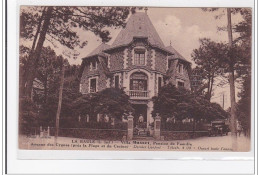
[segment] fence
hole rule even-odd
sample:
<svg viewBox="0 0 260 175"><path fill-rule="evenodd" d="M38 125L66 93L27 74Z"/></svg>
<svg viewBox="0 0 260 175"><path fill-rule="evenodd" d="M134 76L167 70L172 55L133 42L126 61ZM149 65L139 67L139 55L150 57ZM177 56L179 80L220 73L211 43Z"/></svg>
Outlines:
<svg viewBox="0 0 260 175"><path fill-rule="evenodd" d="M193 131L191 132L196 131L206 131L208 130L208 126L207 123L196 123L198 122L194 123L192 122L188 123L176 122L175 123L171 122L166 122L162 128L162 130L167 131Z"/></svg>
<svg viewBox="0 0 260 175"><path fill-rule="evenodd" d="M127 134L127 130L117 129L103 129L83 128L59 128L58 135L60 137L68 137L85 139L102 140L122 140ZM49 127L49 131L47 127L42 128L42 131L40 131L40 128L35 128L35 127L31 129L31 135L34 135L45 136L48 131L49 133L49 136L55 136L56 127Z"/></svg>
<svg viewBox="0 0 260 175"><path fill-rule="evenodd" d="M164 138L164 140L180 140L193 139L199 137L208 136L208 131L161 131L161 136L165 137Z"/></svg>
<svg viewBox="0 0 260 175"><path fill-rule="evenodd" d="M166 122L161 132L161 136L165 137L164 138L164 140L178 140L191 139L199 137L208 136L208 128L207 123L201 122L197 123L199 122L193 123L194 122L185 123L181 122L177 121L179 122Z"/></svg>

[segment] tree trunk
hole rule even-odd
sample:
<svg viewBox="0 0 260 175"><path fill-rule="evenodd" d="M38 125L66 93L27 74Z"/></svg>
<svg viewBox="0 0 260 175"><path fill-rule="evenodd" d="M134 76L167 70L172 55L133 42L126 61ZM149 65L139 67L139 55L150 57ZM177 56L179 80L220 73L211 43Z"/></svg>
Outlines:
<svg viewBox="0 0 260 175"><path fill-rule="evenodd" d="M39 33L41 28L42 22L45 15L46 9L46 7L44 7L42 15L38 23L36 34L35 34L31 50L29 54L29 58L27 63L24 68L24 71L22 75L22 81L19 83L22 85L20 89L20 95L23 96L26 94L25 90L27 78L28 74L30 74L29 69L30 65L33 65L32 56L33 51L34 53L36 42L38 38ZM21 25L23 25L22 23L21 21Z"/></svg>
<svg viewBox="0 0 260 175"><path fill-rule="evenodd" d="M58 107L56 115L56 126L55 137L57 140L59 128L59 121L61 109L62 99L63 86L64 82L65 67L66 66L62 65L61 81L60 83L59 96Z"/></svg>
<svg viewBox="0 0 260 175"><path fill-rule="evenodd" d="M48 86L48 80L47 65L47 60L45 57L44 59L45 73L43 82L44 86L44 103L46 106L47 100L47 96L48 88L47 90Z"/></svg>
<svg viewBox="0 0 260 175"><path fill-rule="evenodd" d="M210 90L211 78L209 74L208 76L208 83L207 87L208 85L207 90L207 97L206 97L209 101L210 99Z"/></svg>
<svg viewBox="0 0 260 175"><path fill-rule="evenodd" d="M234 73L234 69L232 63L230 65L229 84L230 82L230 91L231 109L231 129L232 143L232 147L233 151L237 151L237 126L236 111L235 106L236 108L235 95L235 90ZM232 48L232 42L233 42L232 38L232 34L231 17L231 9L229 8L227 8L227 15L228 24L227 26L228 32L229 46L231 50ZM230 58L230 61L234 59Z"/></svg>
<svg viewBox="0 0 260 175"><path fill-rule="evenodd" d="M46 7L44 7L41 18L40 19L38 23L37 29L34 39L31 50L33 52L35 48L36 42L38 38L38 37L41 27L42 22L45 15L45 13Z"/></svg>
<svg viewBox="0 0 260 175"><path fill-rule="evenodd" d="M50 21L52 14L53 7L48 7L44 21L42 29L40 33L40 35L36 48L36 50L31 53L30 56L31 59L30 60L25 78L26 79L25 84L25 92L26 96L31 97L32 87L33 87L33 83L35 76L38 64L38 62L40 58L42 49L45 39L50 23Z"/></svg>
<svg viewBox="0 0 260 175"><path fill-rule="evenodd" d="M212 92L214 81L214 72L211 78L210 89L209 93L210 91L209 96L209 101L210 101L212 96Z"/></svg>

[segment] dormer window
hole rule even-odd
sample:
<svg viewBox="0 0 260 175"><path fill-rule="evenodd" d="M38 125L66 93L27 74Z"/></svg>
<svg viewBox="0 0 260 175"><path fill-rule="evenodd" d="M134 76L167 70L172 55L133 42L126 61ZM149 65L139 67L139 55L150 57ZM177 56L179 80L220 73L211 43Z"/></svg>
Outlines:
<svg viewBox="0 0 260 175"><path fill-rule="evenodd" d="M178 69L178 73L183 74L183 64L178 64L177 71Z"/></svg>
<svg viewBox="0 0 260 175"><path fill-rule="evenodd" d="M90 61L90 68L91 72L92 70L96 70L97 68L97 62L96 61L92 61L91 63Z"/></svg>
<svg viewBox="0 0 260 175"><path fill-rule="evenodd" d="M137 65L145 65L145 50L143 49L135 49L134 52L134 64Z"/></svg>

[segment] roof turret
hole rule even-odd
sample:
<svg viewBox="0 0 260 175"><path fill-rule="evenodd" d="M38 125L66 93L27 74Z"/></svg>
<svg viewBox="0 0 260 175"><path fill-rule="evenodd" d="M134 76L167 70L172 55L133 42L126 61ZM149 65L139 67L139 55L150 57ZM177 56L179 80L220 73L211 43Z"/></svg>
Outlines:
<svg viewBox="0 0 260 175"><path fill-rule="evenodd" d="M111 46L112 48L121 46L129 44L135 37L138 38L147 38L149 43L154 46L156 46L160 48L165 48L165 47L161 39L153 25L149 18L147 14L142 12L137 12L131 16L130 17L127 23L125 28L120 31L120 32Z"/></svg>

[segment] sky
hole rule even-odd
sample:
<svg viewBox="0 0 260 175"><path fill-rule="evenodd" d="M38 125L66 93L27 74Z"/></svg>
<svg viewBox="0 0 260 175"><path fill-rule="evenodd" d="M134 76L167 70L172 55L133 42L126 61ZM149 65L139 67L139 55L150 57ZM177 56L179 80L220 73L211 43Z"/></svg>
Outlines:
<svg viewBox="0 0 260 175"><path fill-rule="evenodd" d="M184 56L187 60L193 62L192 67L196 66L195 65L191 58L192 51L199 47L199 38L209 38L215 41L219 41L228 42L228 35L226 31L218 31L218 27L226 27L227 23L227 18L225 14L225 9L220 9L216 12L205 12L200 8L148 8L147 13L155 28L162 40L165 46L169 46L171 42L171 44L180 54ZM81 64L82 58L86 57L90 52L94 50L97 46L101 44L101 39L94 35L93 33L79 29L78 33L80 37L85 40L88 39L88 44L82 49L76 49L79 55L76 59L68 58L69 62L72 64ZM215 87L214 94L212 101L222 104L223 92L225 95L225 109L230 106L229 93L229 86L227 85L224 87ZM112 44L117 35L121 29L110 29L112 39L106 44ZM58 48L54 48L58 56L59 55L68 50L63 46L58 45ZM232 22L233 24L237 23L243 19L240 15L232 15ZM47 42L45 42L45 46L49 45L54 47ZM216 15L220 15L220 19L216 19ZM234 33L233 38L238 37Z"/></svg>
<svg viewBox="0 0 260 175"><path fill-rule="evenodd" d="M170 41L173 47L184 56L187 60L191 61L191 54L194 49L199 47L199 38L203 38L205 37L210 38L215 41L227 41L228 37L227 32L223 31L217 31L218 27L225 27L227 23L226 16L222 16L221 18L216 20L215 17L216 15L223 14L223 9L221 9L217 12L205 12L198 8L149 8L147 13L158 33L165 45L166 46L170 45ZM73 64L81 64L81 58L86 56L100 44L101 44L101 40L91 32L83 31L79 31L80 37L88 40L88 44L85 48L78 50L80 54L77 60L72 59L69 61ZM121 29L113 30L112 28L111 33L112 38L108 44L112 44L117 35ZM232 16L233 23L236 23L242 19L240 15Z"/></svg>

